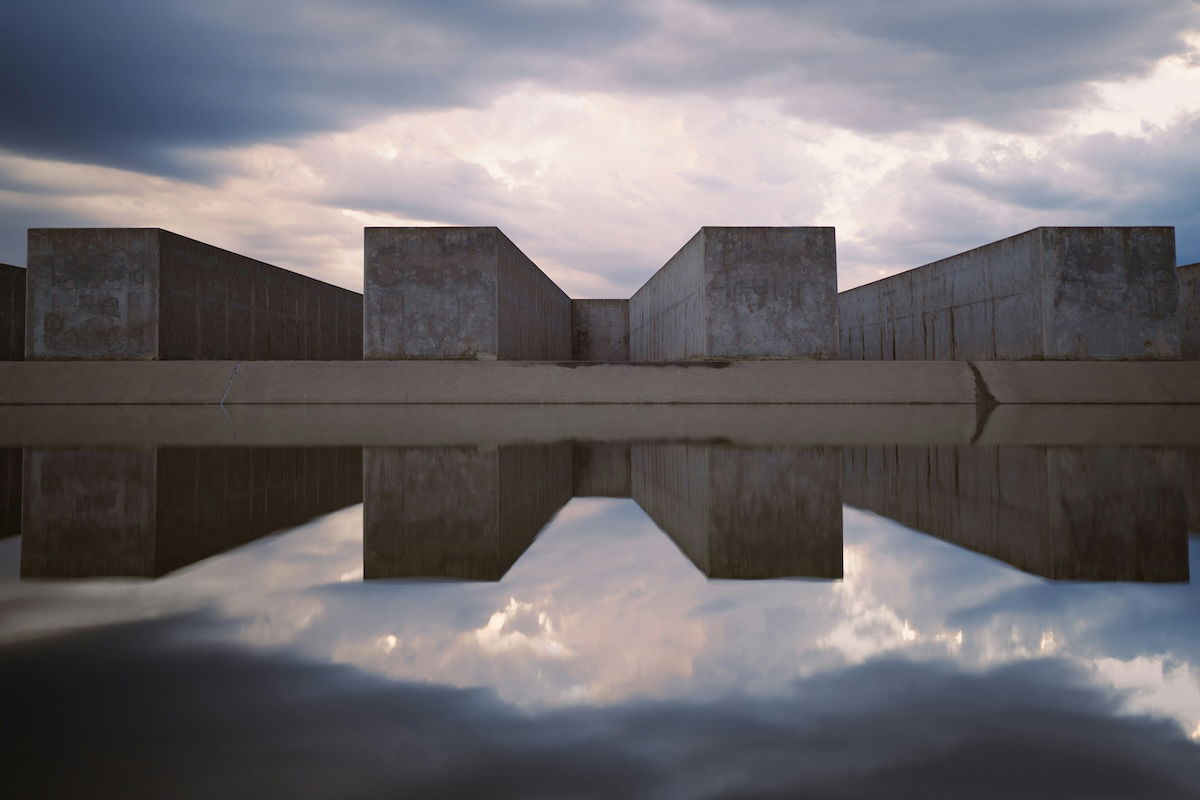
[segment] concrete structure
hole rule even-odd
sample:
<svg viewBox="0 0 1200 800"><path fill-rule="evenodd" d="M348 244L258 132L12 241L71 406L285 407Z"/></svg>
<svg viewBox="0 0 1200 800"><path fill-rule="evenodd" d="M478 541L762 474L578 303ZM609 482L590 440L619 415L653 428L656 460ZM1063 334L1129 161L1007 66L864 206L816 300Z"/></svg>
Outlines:
<svg viewBox="0 0 1200 800"><path fill-rule="evenodd" d="M603 497L628 498L632 496L630 459L630 444L618 442L577 442L573 449L573 495L577 497Z"/></svg>
<svg viewBox="0 0 1200 800"><path fill-rule="evenodd" d="M30 229L26 358L63 360L191 359L352 360L361 358L362 301L356 293L159 229Z"/></svg>
<svg viewBox="0 0 1200 800"><path fill-rule="evenodd" d="M807 227L704 227L631 298L629 308L630 330L630 358L634 361L672 361L717 359L832 359L838 357L835 236L833 228Z"/></svg>
<svg viewBox="0 0 1200 800"><path fill-rule="evenodd" d="M571 447L569 443L491 448L458 447L412 448L364 447L363 559L365 579L430 577L498 581L572 496Z"/></svg>
<svg viewBox="0 0 1200 800"><path fill-rule="evenodd" d="M22 463L22 448L4 447L0 449L0 539L21 534Z"/></svg>
<svg viewBox="0 0 1200 800"><path fill-rule="evenodd" d="M419 228L366 228L364 284L365 324L364 357L368 359L501 359L566 361L571 359L571 300L496 227L423 227Z"/></svg>
<svg viewBox="0 0 1200 800"><path fill-rule="evenodd" d="M1178 306L1179 330L1182 358L1188 360L1200 360L1200 262L1178 267L1176 271L1179 281L1179 301Z"/></svg>
<svg viewBox="0 0 1200 800"><path fill-rule="evenodd" d="M12 265L0 264L0 361L10 361L24 359L26 270Z"/></svg>
<svg viewBox="0 0 1200 800"><path fill-rule="evenodd" d="M572 311L572 360L595 362L620 362L629 361L629 301L617 299L586 299L571 301Z"/></svg>
<svg viewBox="0 0 1200 800"><path fill-rule="evenodd" d="M1174 228L1167 227L1042 227L839 294L838 299L842 358L872 360L1068 360L1177 359L1180 353L1176 316L1178 284L1175 274Z"/></svg>
<svg viewBox="0 0 1200 800"><path fill-rule="evenodd" d="M704 444L658 443L631 446L632 497L700 570L711 578L754 579L782 577L842 577L842 508L840 452L835 448L773 448Z"/></svg>
<svg viewBox="0 0 1200 800"><path fill-rule="evenodd" d="M362 481L362 449L357 447L214 447L144 447L117 449L26 449L24 453L24 484L21 577L93 577L112 576L157 577L268 534L361 501Z"/></svg>
<svg viewBox="0 0 1200 800"><path fill-rule="evenodd" d="M1188 581L1185 455L1180 450L1101 447L991 447L952 445L926 446L849 446L842 451L844 502L877 513L956 545L1002 560L1024 571L1055 580Z"/></svg>

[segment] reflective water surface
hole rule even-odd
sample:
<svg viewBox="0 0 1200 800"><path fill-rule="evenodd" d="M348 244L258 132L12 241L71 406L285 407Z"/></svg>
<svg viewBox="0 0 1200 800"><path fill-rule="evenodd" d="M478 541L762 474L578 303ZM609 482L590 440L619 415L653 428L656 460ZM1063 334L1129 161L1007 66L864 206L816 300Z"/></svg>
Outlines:
<svg viewBox="0 0 1200 800"><path fill-rule="evenodd" d="M314 410L291 425L260 409L252 419L181 410L79 410L0 426L0 645L5 795L26 796L936 797L981 796L1194 797L1200 788L1200 594L1190 580L1200 558L1200 425L1176 411L1006 410L989 419L961 409L727 409L593 409L571 419L552 409L428 412Z"/></svg>

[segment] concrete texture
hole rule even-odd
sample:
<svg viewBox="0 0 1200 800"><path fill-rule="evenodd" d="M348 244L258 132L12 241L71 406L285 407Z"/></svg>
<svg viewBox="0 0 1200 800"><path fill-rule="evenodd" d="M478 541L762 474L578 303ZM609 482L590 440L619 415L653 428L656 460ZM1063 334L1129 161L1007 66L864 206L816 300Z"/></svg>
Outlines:
<svg viewBox="0 0 1200 800"><path fill-rule="evenodd" d="M15 266L0 264L0 361L24 360L26 270Z"/></svg>
<svg viewBox="0 0 1200 800"><path fill-rule="evenodd" d="M363 562L365 579L396 578L442 578L498 581L572 495L571 448L570 443L492 448L463 447L409 448L365 447L364 452Z"/></svg>
<svg viewBox="0 0 1200 800"><path fill-rule="evenodd" d="M704 227L629 300L630 358L634 361L671 361L717 359L829 359L838 357L835 236L833 228Z"/></svg>
<svg viewBox="0 0 1200 800"><path fill-rule="evenodd" d="M572 312L572 360L594 362L629 362L629 301L616 299L571 300Z"/></svg>
<svg viewBox="0 0 1200 800"><path fill-rule="evenodd" d="M1179 290L1174 267L1174 228L1165 227L1050 228L1045 226L842 293L838 297L842 358L861 360L1074 360L1177 359L1180 353L1175 309Z"/></svg>
<svg viewBox="0 0 1200 800"><path fill-rule="evenodd" d="M842 577L841 453L835 448L750 448L727 445L673 444L635 444L630 449L633 498L700 571L711 578L754 579L781 577Z"/></svg>
<svg viewBox="0 0 1200 800"><path fill-rule="evenodd" d="M973 362L981 382L994 401L1000 403L1108 404L1113 403L1193 403L1200 399L1200 370L1195 369L1196 362L1177 361L1164 363L1128 362L1119 363L1089 362Z"/></svg>
<svg viewBox="0 0 1200 800"><path fill-rule="evenodd" d="M1200 263L1179 266L1176 271L1179 282L1179 297L1178 310L1181 357L1187 360L1200 360Z"/></svg>
<svg viewBox="0 0 1200 800"><path fill-rule="evenodd" d="M571 300L496 227L450 227L382 228L365 228L364 301L364 357L368 359L501 359L566 361L571 359Z"/></svg>
<svg viewBox="0 0 1200 800"><path fill-rule="evenodd" d="M18 447L0 447L0 539L19 535L21 530L22 464L22 449Z"/></svg>
<svg viewBox="0 0 1200 800"><path fill-rule="evenodd" d="M843 489L846 503L887 517L948 542L1003 561L1029 573L1052 579L1186 582L1188 578L1184 455L1181 450L1105 448L952 446L869 446L843 449Z"/></svg>
<svg viewBox="0 0 1200 800"><path fill-rule="evenodd" d="M161 229L30 229L26 358L46 360L360 359L362 344L362 295L162 230Z"/></svg>
<svg viewBox="0 0 1200 800"><path fill-rule="evenodd" d="M613 442L577 442L573 449L573 495L577 497L604 497L627 498L632 497L629 443Z"/></svg>
<svg viewBox="0 0 1200 800"><path fill-rule="evenodd" d="M27 449L24 453L24 484L21 577L91 577L114 576L157 577L271 533L362 501L362 448L129 447L121 449Z"/></svg>

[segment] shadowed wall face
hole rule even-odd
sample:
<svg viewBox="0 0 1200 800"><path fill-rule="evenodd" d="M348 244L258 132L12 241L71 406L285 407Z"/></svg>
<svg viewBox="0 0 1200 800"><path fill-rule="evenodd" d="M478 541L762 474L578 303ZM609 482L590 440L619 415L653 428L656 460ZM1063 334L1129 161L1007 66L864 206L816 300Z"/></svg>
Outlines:
<svg viewBox="0 0 1200 800"><path fill-rule="evenodd" d="M16 361L25 359L25 314L26 270L12 265L0 264L0 361Z"/></svg>
<svg viewBox="0 0 1200 800"><path fill-rule="evenodd" d="M833 228L801 227L777 228L704 227L630 299L630 356L633 361L708 359L739 359L838 358L835 237Z"/></svg>
<svg viewBox="0 0 1200 800"><path fill-rule="evenodd" d="M21 530L22 464L22 450L18 448L0 448L0 538L19 535Z"/></svg>
<svg viewBox="0 0 1200 800"><path fill-rule="evenodd" d="M1179 298L1178 311L1181 352L1182 358L1188 360L1200 360L1200 263L1180 266L1176 271L1179 281Z"/></svg>
<svg viewBox="0 0 1200 800"><path fill-rule="evenodd" d="M831 447L766 448L700 444L638 444L631 447L632 495L640 506L702 572L712 578L758 579L780 577L842 577L842 535L840 451Z"/></svg>
<svg viewBox="0 0 1200 800"><path fill-rule="evenodd" d="M495 227L424 227L420 228L365 228L365 328L364 357L368 359L461 359L570 360L570 299Z"/></svg>
<svg viewBox="0 0 1200 800"><path fill-rule="evenodd" d="M841 357L862 360L1003 360L1174 359L1180 356L1176 314L1178 286L1174 268L1174 229L1159 227L1108 227L1104 228L1039 228L839 294Z"/></svg>
<svg viewBox="0 0 1200 800"><path fill-rule="evenodd" d="M24 525L21 555L21 577L157 577L265 535L362 501L362 450L358 447L266 447L148 448L134 449L27 449L24 453Z"/></svg>
<svg viewBox="0 0 1200 800"><path fill-rule="evenodd" d="M32 359L141 359L354 360L362 358L362 302L359 294L159 229L34 229L29 231L29 301L26 355Z"/></svg>
<svg viewBox="0 0 1200 800"><path fill-rule="evenodd" d="M845 502L955 544L1006 562L1026 572L1053 579L1084 580L1181 581L1188 580L1187 541L1186 463L1182 451L1107 447L993 447L950 445L845 447L843 456Z"/></svg>
<svg viewBox="0 0 1200 800"><path fill-rule="evenodd" d="M594 362L621 362L629 360L629 301L617 299L572 300L572 360Z"/></svg>

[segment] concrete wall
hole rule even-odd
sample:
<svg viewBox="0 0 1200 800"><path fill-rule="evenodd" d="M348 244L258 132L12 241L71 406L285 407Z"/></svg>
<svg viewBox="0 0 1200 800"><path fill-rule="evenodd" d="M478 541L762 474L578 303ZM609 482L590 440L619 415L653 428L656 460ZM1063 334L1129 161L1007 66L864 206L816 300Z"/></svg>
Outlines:
<svg viewBox="0 0 1200 800"><path fill-rule="evenodd" d="M495 227L426 227L418 228L365 228L365 328L364 357L368 359L471 359L570 360L570 299Z"/></svg>
<svg viewBox="0 0 1200 800"><path fill-rule="evenodd" d="M362 303L356 293L158 229L30 229L26 355L29 359L142 360L150 359L349 360L361 358Z"/></svg>
<svg viewBox="0 0 1200 800"><path fill-rule="evenodd" d="M489 448L463 447L430 447L424 448L364 447L363 561L365 579L430 577L498 581L572 495L571 445L567 443Z"/></svg>
<svg viewBox="0 0 1200 800"><path fill-rule="evenodd" d="M362 449L358 447L280 447L146 448L112 449L25 449L24 454L24 525L21 554L21 577L91 577L114 576L157 577L266 535L362 500Z"/></svg>
<svg viewBox="0 0 1200 800"><path fill-rule="evenodd" d="M631 445L632 497L703 573L712 578L754 579L780 577L814 577L837 578L842 576L841 470L839 449L828 447L741 447L728 445L659 443Z"/></svg>
<svg viewBox="0 0 1200 800"><path fill-rule="evenodd" d="M1176 274L1179 280L1179 297L1178 312L1180 332L1181 357L1186 360L1200 360L1200 263L1177 267Z"/></svg>
<svg viewBox="0 0 1200 800"><path fill-rule="evenodd" d="M577 442L573 448L573 495L577 497L601 497L630 498L632 493L630 467L630 447L628 443L612 442Z"/></svg>
<svg viewBox="0 0 1200 800"><path fill-rule="evenodd" d="M15 266L0 264L0 361L24 360L26 270Z"/></svg>
<svg viewBox="0 0 1200 800"><path fill-rule="evenodd" d="M1178 286L1174 270L1174 229L1166 227L1039 228L839 294L838 298L842 358L866 360L1172 359L1180 357L1176 317Z"/></svg>
<svg viewBox="0 0 1200 800"><path fill-rule="evenodd" d="M1101 447L1068 447L873 445L843 449L845 503L894 519L902 524L960 546L1006 562L1021 570L1052 579L1148 581L1186 581L1188 577L1184 454L1178 450Z"/></svg>
<svg viewBox="0 0 1200 800"><path fill-rule="evenodd" d="M621 362L630 360L629 341L629 301L618 299L584 299L571 301L572 309L572 360L595 362Z"/></svg>
<svg viewBox="0 0 1200 800"><path fill-rule="evenodd" d="M22 448L5 447L0 449L0 539L21 534L22 463Z"/></svg>
<svg viewBox="0 0 1200 800"><path fill-rule="evenodd" d="M704 227L630 299L630 356L633 361L720 359L838 358L835 237L833 228Z"/></svg>

